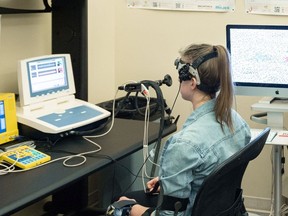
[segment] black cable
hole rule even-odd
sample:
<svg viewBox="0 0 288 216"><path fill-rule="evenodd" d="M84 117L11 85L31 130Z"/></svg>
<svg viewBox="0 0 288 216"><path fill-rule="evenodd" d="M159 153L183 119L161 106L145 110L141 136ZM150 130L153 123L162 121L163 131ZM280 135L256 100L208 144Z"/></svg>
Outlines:
<svg viewBox="0 0 288 216"><path fill-rule="evenodd" d="M146 160L145 160L136 174L134 180L129 184L131 185L127 185L129 186L124 190L123 189L122 195L124 195L132 186L135 182L139 176L139 174L143 168L144 166L147 162L149 157L147 157Z"/></svg>
<svg viewBox="0 0 288 216"><path fill-rule="evenodd" d="M284 167L285 163L285 157L284 152L284 148L282 145L281 149L282 155L281 160L282 168L281 170L282 176L285 172L285 165Z"/></svg>
<svg viewBox="0 0 288 216"><path fill-rule="evenodd" d="M147 163L148 157L146 159L141 166L136 174L135 174L127 167L122 164L117 160L116 160L111 157L107 155L99 154L97 152L97 155L90 155L90 157L100 157L108 159L112 161L114 166L113 169L113 175L112 179L113 185L112 193L111 202L114 202L114 196L115 198L114 189L114 183L116 179L116 172L115 165L123 168L127 171L133 176L135 177L133 181L121 192L121 195L124 195L132 186L135 182L139 176L139 174L143 168L146 163Z"/></svg>
<svg viewBox="0 0 288 216"><path fill-rule="evenodd" d="M122 194L126 193L129 189L135 182L139 176L139 174L146 162L147 162L148 158L147 156L146 160L143 163L140 168L135 175L131 169L130 169L126 166L122 164L118 160L114 159L110 156L109 155L101 154L98 153L94 155L88 154L87 153L86 157L95 158L103 158L109 160L115 165L119 166L123 168L131 174L131 175L135 177L135 178L132 182L122 193ZM63 150L59 149L60 150L51 149L46 151L47 152L59 153L63 153L71 155L76 155L80 153L68 151L67 150ZM115 178L115 173L113 175Z"/></svg>
<svg viewBox="0 0 288 216"><path fill-rule="evenodd" d="M110 117L108 117L106 121L95 128L88 130L81 130L81 128L77 130L74 130L68 131L66 136L72 136L70 135L81 136L85 136L93 134L103 129L111 122L112 118Z"/></svg>
<svg viewBox="0 0 288 216"><path fill-rule="evenodd" d="M128 99L129 101L129 97L131 93L132 92L128 92L125 96L126 97L124 97L119 101L118 102L115 108L116 108L114 116L116 117L121 110L127 106L127 100L129 103ZM113 107L112 108L113 110Z"/></svg>
<svg viewBox="0 0 288 216"><path fill-rule="evenodd" d="M139 92L136 92L135 96L135 100L134 101L135 107L137 111L141 116L145 116L145 112L142 112L140 108L139 109L139 104L138 100L140 97L138 96ZM156 101L156 107L155 107L151 110L150 111L150 115L148 116L153 116L159 109L159 105ZM155 91L156 93L156 90L152 87ZM158 97L157 95L156 98ZM151 100L150 103L151 105Z"/></svg>
<svg viewBox="0 0 288 216"><path fill-rule="evenodd" d="M179 85L178 91L174 100L173 104L171 108L171 113L172 113L177 100L180 92L181 84L180 82Z"/></svg>

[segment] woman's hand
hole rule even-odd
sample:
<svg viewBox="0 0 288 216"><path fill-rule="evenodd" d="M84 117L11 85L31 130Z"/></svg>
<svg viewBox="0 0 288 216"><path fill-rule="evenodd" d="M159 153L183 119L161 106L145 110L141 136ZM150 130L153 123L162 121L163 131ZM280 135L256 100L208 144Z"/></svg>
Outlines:
<svg viewBox="0 0 288 216"><path fill-rule="evenodd" d="M159 177L156 177L146 183L147 189L149 192L153 190L156 184L158 184L159 180ZM158 187L156 192L160 192L160 187Z"/></svg>
<svg viewBox="0 0 288 216"><path fill-rule="evenodd" d="M127 200L132 200L136 202L136 200L135 199L131 199L125 196L121 196L118 201Z"/></svg>
<svg viewBox="0 0 288 216"><path fill-rule="evenodd" d="M133 205L130 211L130 216L142 216L143 214L148 208L140 205L138 204L134 204L136 205ZM131 199L125 196L121 196L123 197L120 197L118 201L127 200L132 200L136 202L136 200L135 199Z"/></svg>

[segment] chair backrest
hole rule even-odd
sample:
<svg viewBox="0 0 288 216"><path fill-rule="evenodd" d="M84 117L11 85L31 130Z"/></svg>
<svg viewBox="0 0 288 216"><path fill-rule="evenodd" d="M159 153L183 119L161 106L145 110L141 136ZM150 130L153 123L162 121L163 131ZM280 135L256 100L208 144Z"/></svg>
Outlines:
<svg viewBox="0 0 288 216"><path fill-rule="evenodd" d="M259 155L263 148L270 131L270 128L265 128L259 135L248 144L240 151L236 153L229 158L223 162L205 179L200 188L196 196L195 202L193 206L192 212L192 216L213 216L225 211L233 206L236 197L238 196L237 191L241 188L241 184L244 173L249 162L254 159Z"/></svg>

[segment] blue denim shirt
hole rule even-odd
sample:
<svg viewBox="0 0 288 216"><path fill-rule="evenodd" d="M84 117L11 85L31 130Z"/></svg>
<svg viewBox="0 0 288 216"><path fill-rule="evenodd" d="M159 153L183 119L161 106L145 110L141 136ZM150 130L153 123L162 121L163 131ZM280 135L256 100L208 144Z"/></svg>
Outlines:
<svg viewBox="0 0 288 216"><path fill-rule="evenodd" d="M242 119L238 113L232 110L232 115L234 130L233 134L225 124L222 131L220 124L216 121L214 111L215 99L207 102L192 112L183 126L182 130L172 135L167 141L164 146L160 160L160 164L159 175L164 193L166 195L182 198L189 198L189 203L185 212L177 213L180 215L191 216L192 207L198 190L204 179L210 174L213 169L223 161L248 144L251 138L250 129L247 123ZM175 212L167 211L161 211L159 215L173 215Z"/></svg>

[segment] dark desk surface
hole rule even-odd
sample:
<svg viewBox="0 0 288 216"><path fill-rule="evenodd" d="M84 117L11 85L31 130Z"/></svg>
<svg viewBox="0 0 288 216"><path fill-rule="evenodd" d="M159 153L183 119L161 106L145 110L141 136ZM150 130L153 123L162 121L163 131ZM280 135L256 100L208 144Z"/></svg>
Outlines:
<svg viewBox="0 0 288 216"><path fill-rule="evenodd" d="M68 185L86 176L86 177L96 171L112 163L112 161L99 155L107 155L116 160L118 160L140 149L142 145L144 125L143 121L130 120L124 119L115 119L115 123L113 129L106 135L102 137L93 139L97 144L101 145L102 149L100 152L89 155L88 154L86 163L77 167L65 167L62 160L28 171L19 173L10 173L0 177L1 192L0 193L0 215L10 214L15 212L30 204L56 192L63 187ZM83 137L69 137L57 143L49 153L53 159L69 155L60 151L60 150L78 153L94 150L95 146L82 138ZM149 142L151 143L157 140L159 128L159 123L150 123L149 130ZM176 130L176 126L173 124L165 129L163 135L164 136L168 135Z"/></svg>

